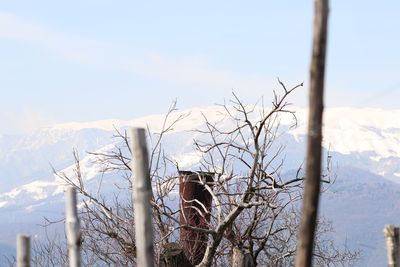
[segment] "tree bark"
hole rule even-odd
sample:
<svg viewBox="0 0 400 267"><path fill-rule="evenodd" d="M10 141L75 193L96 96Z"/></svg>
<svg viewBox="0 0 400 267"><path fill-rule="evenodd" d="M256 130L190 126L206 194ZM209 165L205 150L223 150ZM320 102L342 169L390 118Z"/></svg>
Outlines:
<svg viewBox="0 0 400 267"><path fill-rule="evenodd" d="M321 154L323 103L325 64L327 36L328 6L328 0L314 0L314 7L313 43L312 52L312 57L310 69L310 84L309 105L308 128L308 135L306 173L306 178L300 229L297 245L296 258L296 267L310 267L312 263L312 256L314 244L315 231L317 222L321 174Z"/></svg>
<svg viewBox="0 0 400 267"><path fill-rule="evenodd" d="M163 250L161 254L160 253L159 266L162 267L193 267L193 266L187 258L184 252L184 251L180 245L176 243L168 243L163 246Z"/></svg>
<svg viewBox="0 0 400 267"><path fill-rule="evenodd" d="M233 249L232 262L232 267L255 267L255 266L251 257L250 253L241 249L237 247L234 247Z"/></svg>

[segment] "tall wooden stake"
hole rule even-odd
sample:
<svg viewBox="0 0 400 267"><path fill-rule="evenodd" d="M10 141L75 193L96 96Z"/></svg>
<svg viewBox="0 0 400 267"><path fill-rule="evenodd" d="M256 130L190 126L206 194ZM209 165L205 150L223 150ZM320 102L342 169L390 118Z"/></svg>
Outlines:
<svg viewBox="0 0 400 267"><path fill-rule="evenodd" d="M328 0L314 0L314 13L313 38L312 57L310 69L310 86L309 105L308 128L308 135L306 173L306 178L300 229L297 243L296 260L295 267L310 267L312 263L312 256L314 244L314 240L318 210L320 189L321 169L321 152L322 130L323 100L326 49L327 37L328 5Z"/></svg>
<svg viewBox="0 0 400 267"><path fill-rule="evenodd" d="M17 267L29 267L30 265L30 237L26 235L21 235L21 234L17 236Z"/></svg>
<svg viewBox="0 0 400 267"><path fill-rule="evenodd" d="M68 251L69 267L80 267L81 265L80 249L81 245L81 235L80 230L79 219L77 213L77 201L75 188L71 187L68 187L66 193L66 234L68 247Z"/></svg>
<svg viewBox="0 0 400 267"><path fill-rule="evenodd" d="M400 228L393 225L386 225L384 228L384 236L386 240L387 251L388 267L400 267L400 235L399 237Z"/></svg>
<svg viewBox="0 0 400 267"><path fill-rule="evenodd" d="M133 175L132 179L133 189L133 201L135 217L135 228L137 257L137 266L144 267L154 267L153 233L152 216L150 200L151 202L152 191L149 172L148 153L147 149L145 129L141 128L132 128L131 131L132 153L132 167Z"/></svg>

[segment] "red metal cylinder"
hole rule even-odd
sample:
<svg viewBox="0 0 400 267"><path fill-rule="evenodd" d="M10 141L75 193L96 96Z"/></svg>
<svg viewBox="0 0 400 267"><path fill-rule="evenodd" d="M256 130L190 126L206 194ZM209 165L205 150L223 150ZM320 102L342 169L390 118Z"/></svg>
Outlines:
<svg viewBox="0 0 400 267"><path fill-rule="evenodd" d="M212 188L213 182L213 174L208 172L201 172L179 171L180 183L180 225L187 225L198 228L209 229L211 215L212 197L201 182L201 180L206 183ZM207 245L208 237L206 233L197 232L189 229L181 228L180 233L180 243L186 255L192 263L195 265L200 263L205 253Z"/></svg>

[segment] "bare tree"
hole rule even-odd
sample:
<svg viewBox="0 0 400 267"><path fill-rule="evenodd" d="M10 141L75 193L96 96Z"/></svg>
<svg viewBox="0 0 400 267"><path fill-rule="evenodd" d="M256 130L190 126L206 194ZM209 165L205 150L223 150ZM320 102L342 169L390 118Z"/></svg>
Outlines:
<svg viewBox="0 0 400 267"><path fill-rule="evenodd" d="M202 156L196 168L194 181L203 187L212 198L211 210L196 199L180 199L180 203L191 208L201 217L206 218L199 227L179 218L183 211L180 204L169 200L170 195L177 191L180 170L179 163L169 157L163 148L163 137L172 131L175 125L186 119L189 114L175 115L176 106L172 105L159 132L153 135L150 128L148 139L151 146L149 168L153 189L152 204L155 235L154 246L157 260L164 246L171 242L179 242L179 231L187 231L200 234L199 242L203 242L204 252L198 266L228 266L232 264L232 256L243 254L253 265L278 266L289 266L293 265L299 218L298 201L301 200L304 177L301 167L294 176L284 172L284 144L279 143L280 136L290 129L280 125L282 119L289 116L292 120L292 126L296 125L295 113L290 108L289 95L303 84L288 88L279 80L280 92L275 92L271 108L264 107L263 100L259 105L247 106L235 95L230 103L221 106L219 120L211 120L204 115L204 127L192 130L196 138L193 142L195 152ZM135 242L133 226L134 220L131 197L132 184L131 179L129 139L125 131L117 129L115 147L109 152L91 153L101 170L97 179L99 187L95 190L87 186L87 181L83 177L78 154L74 153L76 163L74 175L56 172L65 183L74 186L81 195L81 210L83 265L136 266ZM330 228L321 222L315 250L319 265L343 265L351 262L357 258L358 254L345 248L337 249L326 235ZM114 198L108 198L103 194L105 178L116 175L122 179L115 185ZM43 256L44 249L55 244L42 245L37 252ZM212 175L211 180L204 179L204 172ZM184 251L189 259L194 259L190 252ZM323 180L329 183L329 176L324 176Z"/></svg>

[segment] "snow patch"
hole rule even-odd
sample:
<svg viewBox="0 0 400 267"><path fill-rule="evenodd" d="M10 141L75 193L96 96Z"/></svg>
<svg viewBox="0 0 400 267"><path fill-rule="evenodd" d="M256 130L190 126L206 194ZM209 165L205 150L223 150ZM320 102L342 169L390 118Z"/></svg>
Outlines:
<svg viewBox="0 0 400 267"><path fill-rule="evenodd" d="M44 199L48 197L47 190L57 185L57 183L53 182L49 182L38 180L35 181L16 188L15 188L11 191L0 195L0 197L5 197L10 199L14 199L18 197L21 193L26 193L30 195L32 199L36 200L40 200Z"/></svg>
<svg viewBox="0 0 400 267"><path fill-rule="evenodd" d="M383 158L379 156L372 156L368 158L374 161L378 162Z"/></svg>
<svg viewBox="0 0 400 267"><path fill-rule="evenodd" d="M180 154L173 157L174 161L175 161L179 164L179 168L182 169L186 169L198 164L201 160L201 154L198 152L190 152L192 153Z"/></svg>

